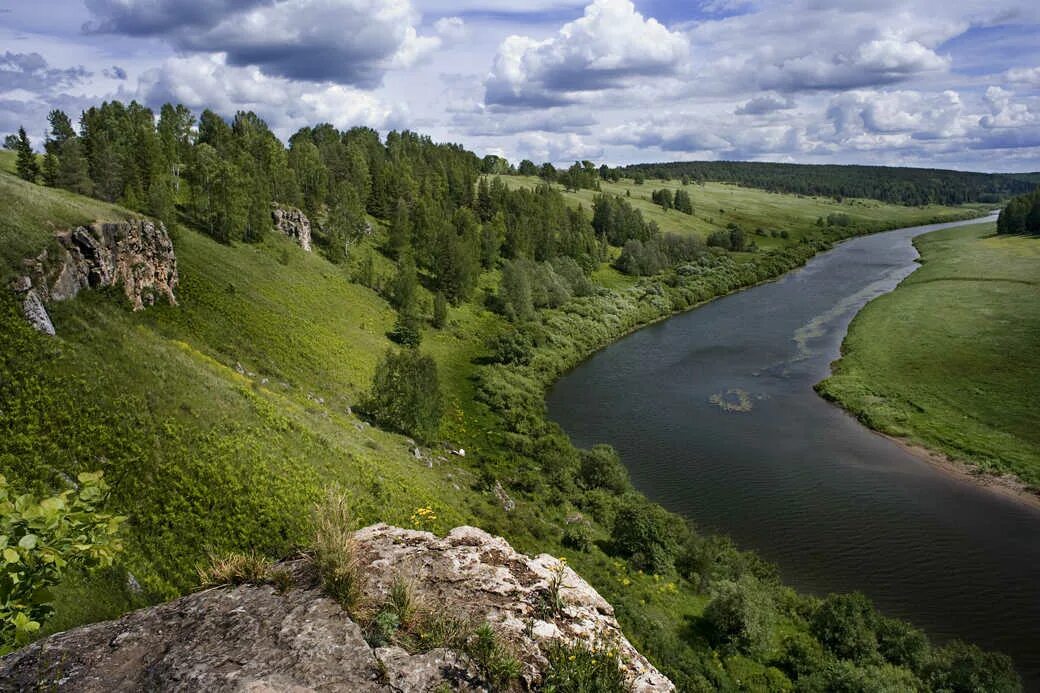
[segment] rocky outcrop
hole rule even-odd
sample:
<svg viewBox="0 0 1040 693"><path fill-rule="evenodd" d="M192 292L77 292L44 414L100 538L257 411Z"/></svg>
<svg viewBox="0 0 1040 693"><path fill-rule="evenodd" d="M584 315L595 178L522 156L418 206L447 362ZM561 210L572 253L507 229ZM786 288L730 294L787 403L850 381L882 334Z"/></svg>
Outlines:
<svg viewBox="0 0 1040 693"><path fill-rule="evenodd" d="M98 223L56 234L57 250L45 250L36 257L23 261L24 274L15 279L10 288L22 296L23 312L28 320L41 331L54 335L54 329L45 307L50 302L67 300L77 295L81 289L120 286L136 311L163 299L176 305L174 290L178 283L177 263L172 243L163 225L146 220Z"/></svg>
<svg viewBox="0 0 1040 693"><path fill-rule="evenodd" d="M295 240L304 251L311 252L311 223L307 216L298 208L279 205L272 202L272 220L276 229L286 236Z"/></svg>
<svg viewBox="0 0 1040 693"><path fill-rule="evenodd" d="M485 690L473 663L464 653L443 648L411 653L396 645L373 647L365 640L365 631L334 602L319 591L310 561L301 559L281 566L292 575L293 586L280 593L269 585L214 588L110 621L51 636L0 659L0 690L50 689L76 691L380 691ZM523 664L522 686L535 689L547 664L545 649L552 642L612 643L635 691L669 691L675 688L623 637L609 604L578 575L551 556L528 557L514 551L506 541L474 528L461 526L442 538L422 532L377 525L360 530L356 536L364 583L362 605L355 613L371 612L386 601L395 580L410 579L419 608L475 622L490 622ZM546 612L546 597L555 576L561 576L559 608Z"/></svg>

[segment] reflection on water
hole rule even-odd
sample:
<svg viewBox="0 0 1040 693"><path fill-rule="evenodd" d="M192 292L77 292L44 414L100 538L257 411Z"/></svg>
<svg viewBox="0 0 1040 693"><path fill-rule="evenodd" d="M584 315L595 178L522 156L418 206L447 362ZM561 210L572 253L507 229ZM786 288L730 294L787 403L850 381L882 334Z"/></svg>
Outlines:
<svg viewBox="0 0 1040 693"><path fill-rule="evenodd" d="M617 447L637 486L654 499L778 563L787 582L811 592L863 590L888 614L910 619L939 639L959 637L1012 654L1031 689L1040 689L1040 511L939 470L872 432L817 396L811 387L826 375L850 320L868 300L889 290L915 268L911 237L939 226L895 231L848 241L778 281L738 293L640 331L601 352L558 382L547 397L550 413L582 447L605 441Z"/></svg>

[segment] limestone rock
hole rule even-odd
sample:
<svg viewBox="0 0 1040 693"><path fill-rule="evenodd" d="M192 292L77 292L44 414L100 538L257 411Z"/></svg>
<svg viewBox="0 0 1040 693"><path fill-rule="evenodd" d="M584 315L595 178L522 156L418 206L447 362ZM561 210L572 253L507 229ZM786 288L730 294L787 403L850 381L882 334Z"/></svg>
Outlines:
<svg viewBox="0 0 1040 693"><path fill-rule="evenodd" d="M524 665L524 680L534 684L547 664L543 650L553 639L590 644L611 642L617 648L635 692L672 691L675 687L628 642L614 617L612 607L570 567L564 567L560 595L565 605L560 615L546 615L544 605L550 579L561 564L558 559L546 554L532 558L514 551L505 540L473 527L458 527L441 539L433 534L378 524L359 530L356 537L362 551L367 598L375 603L385 600L396 577L408 576L414 583L420 601L451 613L463 614L479 622L488 621L500 631L513 646Z"/></svg>
<svg viewBox="0 0 1040 693"><path fill-rule="evenodd" d="M284 564L296 583L282 594L269 585L213 588L106 622L50 636L0 659L0 690L135 691L364 691L425 692L444 688L457 691L485 691L471 661L462 653L443 648L412 654L395 645L373 649L365 640L363 630L337 604L321 593L308 558ZM562 570L562 610L549 615L544 607L549 581L563 566L549 554L532 558L515 552L506 541L471 527L458 527L445 537L376 524L355 534L364 581L361 614L385 603L394 582L402 576L412 580L418 607L477 623L490 622L522 662L525 687L536 687L547 664L543 651L552 641L610 643L617 649L634 691L672 691L675 687L625 640L610 605L569 567Z"/></svg>
<svg viewBox="0 0 1040 693"><path fill-rule="evenodd" d="M304 251L311 252L311 222L299 208L278 205L277 203L272 203L272 220L275 227L278 231L297 242Z"/></svg>
<svg viewBox="0 0 1040 693"><path fill-rule="evenodd" d="M34 328L43 333L52 336L56 334L53 324L45 307L42 301L35 290L29 289L24 296L22 306L23 314L26 319Z"/></svg>
<svg viewBox="0 0 1040 693"><path fill-rule="evenodd" d="M176 305L174 290L178 283L177 263L172 243L163 225L146 220L98 223L56 234L58 253L45 250L37 257L22 261L26 273L13 282L12 289L26 294L23 304L26 317L42 331L46 331L39 320L46 316L45 303L72 299L81 289L120 286L136 311L151 305L160 297ZM33 313L30 317L30 303Z"/></svg>

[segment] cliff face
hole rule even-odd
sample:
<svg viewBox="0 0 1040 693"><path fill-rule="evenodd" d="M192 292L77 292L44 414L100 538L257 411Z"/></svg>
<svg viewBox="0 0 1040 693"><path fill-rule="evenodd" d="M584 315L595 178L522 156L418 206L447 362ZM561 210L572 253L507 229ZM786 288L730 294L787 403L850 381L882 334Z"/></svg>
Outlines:
<svg viewBox="0 0 1040 693"><path fill-rule="evenodd" d="M380 691L485 690L474 661L465 653L444 647L409 652L396 645L375 646L366 641L366 632L317 587L311 564L305 559L283 565L293 576L293 585L280 594L270 585L214 588L110 621L54 635L0 659L0 690L24 690L38 687L80 691L183 690L234 691ZM606 643L618 651L623 670L634 691L671 691L675 687L624 639L610 606L582 578L551 556L528 557L514 551L504 540L470 527L460 527L441 539L429 533L376 525L357 532L358 554L364 581L361 614L387 602L392 585L403 577L411 581L418 610L491 624L522 664L521 687L536 689L548 664L545 648L554 641L589 644ZM546 612L546 596L554 575L561 575L560 608Z"/></svg>
<svg viewBox="0 0 1040 693"><path fill-rule="evenodd" d="M301 210L294 207L283 206L272 203L272 220L276 229L286 236L295 240L304 251L311 252L311 222Z"/></svg>
<svg viewBox="0 0 1040 693"><path fill-rule="evenodd" d="M56 253L45 250L39 256L23 261L25 273L12 283L13 290L22 295L23 313L38 330L54 335L54 329L45 308L46 303L70 299L83 289L121 285L134 310L139 310L162 298L176 305L174 290L178 283L177 263L172 243L164 227L145 220L124 222L98 223L55 234L60 250Z"/></svg>

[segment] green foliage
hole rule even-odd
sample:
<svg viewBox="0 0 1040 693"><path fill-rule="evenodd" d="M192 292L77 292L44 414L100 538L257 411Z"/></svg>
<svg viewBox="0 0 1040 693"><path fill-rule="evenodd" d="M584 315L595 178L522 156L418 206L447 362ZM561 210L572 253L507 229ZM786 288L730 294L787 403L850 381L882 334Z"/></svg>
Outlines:
<svg viewBox="0 0 1040 693"><path fill-rule="evenodd" d="M617 648L606 644L587 645L583 643L568 644L559 640L554 640L548 645L545 655L549 665L543 675L542 690L548 693L625 693L629 687L620 664Z"/></svg>
<svg viewBox="0 0 1040 693"><path fill-rule="evenodd" d="M982 691L989 693L1010 693L1021 690L1021 682L1009 658L1002 654L982 651L978 647L958 641L954 641L935 652L932 660L925 668L924 679L931 690L943 693L971 693Z"/></svg>
<svg viewBox="0 0 1040 693"><path fill-rule="evenodd" d="M580 452L581 458L580 476L583 483L587 488L602 488L619 495L624 493L631 489L631 484L627 472L615 450L609 445L602 444Z"/></svg>
<svg viewBox="0 0 1040 693"><path fill-rule="evenodd" d="M40 175L40 168L38 163L30 141L25 131L24 127L20 127L18 132L17 153L17 162L16 166L19 177L31 183L35 183Z"/></svg>
<svg viewBox="0 0 1040 693"><path fill-rule="evenodd" d="M849 594L830 594L822 601L813 614L810 620L810 629L813 635L832 653L839 658L860 661L869 661L877 654L878 644L875 632L878 616L871 603L863 594L857 592Z"/></svg>
<svg viewBox="0 0 1040 693"><path fill-rule="evenodd" d="M0 557L3 567L0 577L0 655L26 642L53 613L51 589L70 571L90 570L111 565L123 544L117 536L121 523L127 518L99 512L98 508L106 501L108 490L100 472L88 473L78 474L78 488L38 500L30 495L15 495L4 476L0 475Z"/></svg>
<svg viewBox="0 0 1040 693"><path fill-rule="evenodd" d="M822 165L721 161L717 162L683 162L631 165L623 169L624 175L658 178L676 178L682 176L700 181L713 181L730 183L788 194L870 198L901 205L956 204L967 202L993 203L1004 197L1028 191L1032 187L1027 180L1008 174L991 174L943 170L868 166Z"/></svg>
<svg viewBox="0 0 1040 693"><path fill-rule="evenodd" d="M775 625L776 609L768 592L753 576L743 575L736 581L723 579L713 582L709 591L711 598L703 616L720 642L733 645L746 652L761 652L766 648Z"/></svg>
<svg viewBox="0 0 1040 693"><path fill-rule="evenodd" d="M1040 188L1030 193L1012 198L1001 212L997 222L997 233L1004 235L1025 234L1040 235Z"/></svg>
<svg viewBox="0 0 1040 693"><path fill-rule="evenodd" d="M433 314L431 323L435 328L440 329L444 327L447 322L449 310L449 304L443 293L438 293L435 295L433 307Z"/></svg>
<svg viewBox="0 0 1040 693"><path fill-rule="evenodd" d="M661 573L671 568L677 549L675 527L678 519L656 504L651 504L639 496L631 495L626 497L615 516L611 537L615 551L620 555L628 558L632 565L652 573Z"/></svg>
<svg viewBox="0 0 1040 693"><path fill-rule="evenodd" d="M479 670L481 676L493 691L505 690L521 674L521 665L490 624L485 623L478 627L466 642L465 650Z"/></svg>
<svg viewBox="0 0 1040 693"><path fill-rule="evenodd" d="M429 441L437 435L443 410L443 399L440 387L436 362L430 357L421 354L413 349L395 350L390 348L376 369L371 390L362 406L363 410L385 427Z"/></svg>
<svg viewBox="0 0 1040 693"><path fill-rule="evenodd" d="M422 322L415 314L400 314L392 329L387 334L388 338L392 341L405 347L416 348L421 344L422 338Z"/></svg>

